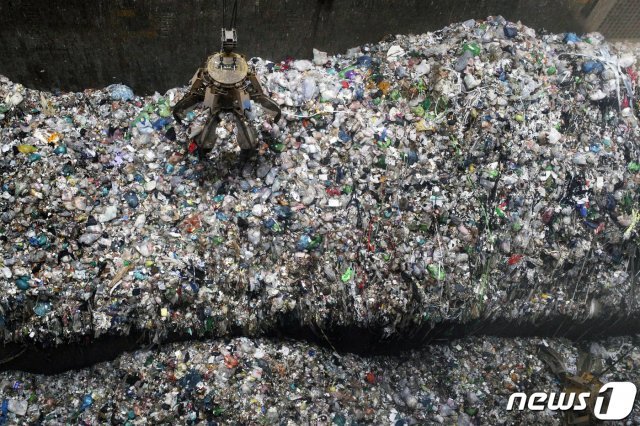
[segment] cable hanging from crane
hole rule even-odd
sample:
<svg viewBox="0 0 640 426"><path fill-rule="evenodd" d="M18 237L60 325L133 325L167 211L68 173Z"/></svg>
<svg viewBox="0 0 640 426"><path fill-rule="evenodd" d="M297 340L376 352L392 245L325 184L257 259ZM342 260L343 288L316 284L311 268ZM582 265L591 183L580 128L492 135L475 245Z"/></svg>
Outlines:
<svg viewBox="0 0 640 426"><path fill-rule="evenodd" d="M233 4L232 12L231 13L231 17L230 28L235 28L237 18L238 0L235 0ZM226 0L223 0L222 13L222 22L223 28L227 28L226 25L226 11L227 9L226 4Z"/></svg>

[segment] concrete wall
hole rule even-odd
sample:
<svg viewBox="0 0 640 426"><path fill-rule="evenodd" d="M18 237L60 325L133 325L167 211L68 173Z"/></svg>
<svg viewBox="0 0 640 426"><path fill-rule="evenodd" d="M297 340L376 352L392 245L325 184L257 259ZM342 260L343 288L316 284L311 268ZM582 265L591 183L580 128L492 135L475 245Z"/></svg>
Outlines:
<svg viewBox="0 0 640 426"><path fill-rule="evenodd" d="M0 5L0 73L28 86L45 89L80 90L90 87L102 87L117 81L129 84L137 93L162 92L169 88L185 84L210 52L218 50L222 0L1 0ZM480 0L474 1L434 0L241 0L238 21L240 50L250 56L260 56L278 60L287 56L311 57L313 47L336 54L364 42L376 42L386 34L417 33L438 29L452 22L500 14L513 21L521 20L529 26L559 32L570 30L579 32L581 28L571 12L571 0Z"/></svg>

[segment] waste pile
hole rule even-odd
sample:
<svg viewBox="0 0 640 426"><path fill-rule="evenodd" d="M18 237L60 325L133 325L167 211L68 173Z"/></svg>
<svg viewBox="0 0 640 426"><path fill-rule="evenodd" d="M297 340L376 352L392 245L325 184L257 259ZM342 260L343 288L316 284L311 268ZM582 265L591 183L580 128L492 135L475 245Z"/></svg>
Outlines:
<svg viewBox="0 0 640 426"><path fill-rule="evenodd" d="M497 17L460 23L423 35L399 35L334 56L315 50L313 60L251 61L270 96L282 106L284 116L275 124L253 103L249 115L260 132L261 149L246 162L239 154L232 123L225 116L216 131L218 143L207 158L200 158L195 138L209 114L201 108L189 112L185 124L175 123L170 110L186 91L186 87L142 97L121 84L77 93L51 93L28 89L3 77L0 81L0 252L0 332L4 341L55 344L141 329L157 343L169 334L224 336L235 330L252 337L277 328L284 318L325 329L335 326L370 327L386 338L416 327L489 318L507 321L561 316L578 319L637 313L635 254L638 240L640 161L638 120L638 65L634 54L607 44L600 34L539 34L523 25Z"/></svg>
<svg viewBox="0 0 640 426"><path fill-rule="evenodd" d="M537 346L544 343L560 353L570 372L575 373L579 351L589 352L608 370L600 378L603 382L630 381L639 385L640 351L630 338L619 338L589 343L580 348L565 340L467 338L406 353L400 356L362 357L350 354L338 354L327 349L298 342L238 339L168 345L159 350L143 350L122 355L114 361L54 376L43 376L20 372L0 372L2 408L0 424L168 424L362 425L367 424L403 426L422 424L561 424L562 414L558 411L506 411L509 396L515 392L563 392L559 380L536 355ZM640 407L637 402L626 424L639 424Z"/></svg>

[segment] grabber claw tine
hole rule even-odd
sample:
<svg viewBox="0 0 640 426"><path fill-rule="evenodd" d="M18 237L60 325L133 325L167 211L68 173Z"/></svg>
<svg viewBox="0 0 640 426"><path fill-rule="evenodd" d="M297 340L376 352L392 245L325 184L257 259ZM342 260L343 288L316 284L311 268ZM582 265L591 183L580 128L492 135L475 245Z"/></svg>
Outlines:
<svg viewBox="0 0 640 426"><path fill-rule="evenodd" d="M179 101L176 104L173 109L173 115L177 122L181 124L184 117L184 113L189 111L193 109L196 105L204 100L203 96L197 93L189 92Z"/></svg>

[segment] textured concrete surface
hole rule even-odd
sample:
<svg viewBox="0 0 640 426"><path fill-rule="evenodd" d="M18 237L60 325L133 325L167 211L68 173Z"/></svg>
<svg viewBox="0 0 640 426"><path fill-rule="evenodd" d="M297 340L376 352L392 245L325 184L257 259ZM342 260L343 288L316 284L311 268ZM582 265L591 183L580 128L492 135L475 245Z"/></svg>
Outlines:
<svg viewBox="0 0 640 426"><path fill-rule="evenodd" d="M163 92L169 88L185 84L209 54L219 48L222 0L70 0L63 2L36 0L7 0L0 3L0 73L33 88L52 90L81 90L91 87L101 87L116 82L128 84L138 93ZM572 11L570 0L537 0L533 1L491 0L468 1L404 0L304 0L298 1L276 0L240 1L238 21L240 49L248 55L280 60L288 56L310 57L314 47L336 54L366 42L377 42L387 34L420 33L440 28L453 22L500 14L513 21L521 20L530 27L558 32L582 30Z"/></svg>

